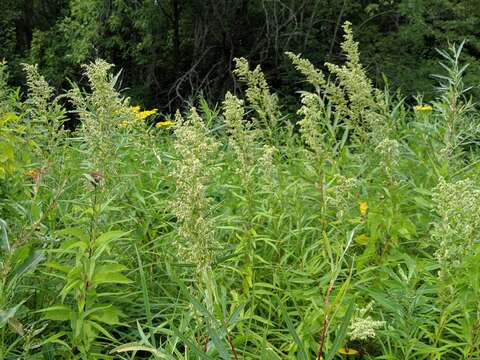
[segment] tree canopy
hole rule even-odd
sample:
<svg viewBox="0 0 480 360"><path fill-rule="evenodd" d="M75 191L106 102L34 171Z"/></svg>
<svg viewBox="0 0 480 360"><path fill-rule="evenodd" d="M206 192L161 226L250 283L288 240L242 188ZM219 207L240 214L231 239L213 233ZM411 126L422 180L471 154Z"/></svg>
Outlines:
<svg viewBox="0 0 480 360"><path fill-rule="evenodd" d="M141 102L170 110L187 100L202 96L215 103L229 90L238 90L233 71L235 57L245 57L253 64L260 64L273 88L289 96L294 90L290 85L296 76L285 55L286 51L301 53L321 68L325 62L340 62L341 23L351 21L361 45L362 60L374 80L382 84L385 74L392 88L401 88L404 94L424 93L427 97L432 95L429 74L438 72L438 55L435 48L445 48L448 43L465 41L464 59L472 64L466 78L478 78L480 73L480 7L474 5L474 0L203 0L4 0L1 13L0 56L10 63L11 80L14 85L23 83L20 63L38 63L41 71L57 89L69 86L64 79L81 80L80 65L99 57L117 65L117 70L123 69L122 86L126 87L129 95Z"/></svg>

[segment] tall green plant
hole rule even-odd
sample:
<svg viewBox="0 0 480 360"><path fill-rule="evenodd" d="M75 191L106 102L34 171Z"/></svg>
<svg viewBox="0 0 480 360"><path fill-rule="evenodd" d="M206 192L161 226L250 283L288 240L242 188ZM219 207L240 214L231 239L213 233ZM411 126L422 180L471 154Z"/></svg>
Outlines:
<svg viewBox="0 0 480 360"><path fill-rule="evenodd" d="M62 288L58 294L59 301L55 304L41 310L44 320L51 320L61 322L68 322L68 327L61 333L67 335L68 340L61 343L66 347L67 353L79 354L82 359L100 358L105 346L97 344L100 336L114 342L114 337L105 326L120 325L123 313L119 308L112 304L112 294L106 286L131 283L131 280L121 273L128 269L116 259L107 255L119 240L129 232L115 230L99 233L98 228L99 217L102 209L98 194L102 185L100 179L92 177L91 204L89 211L91 217L88 229L81 227L72 227L57 231L56 236L63 239L61 247L52 253L56 255L56 259L48 262L45 266L56 272L54 276L63 280Z"/></svg>

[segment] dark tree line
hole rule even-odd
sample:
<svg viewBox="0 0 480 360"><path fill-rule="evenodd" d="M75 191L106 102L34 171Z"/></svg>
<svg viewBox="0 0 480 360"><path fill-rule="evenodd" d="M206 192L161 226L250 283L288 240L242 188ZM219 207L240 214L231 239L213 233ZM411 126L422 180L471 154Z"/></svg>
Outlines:
<svg viewBox="0 0 480 360"><path fill-rule="evenodd" d="M233 57L246 56L253 65L261 64L272 86L287 97L294 94L296 75L284 54L285 50L301 53L320 67L327 61L334 62L340 60L341 25L346 20L353 22L357 40L361 43L362 60L374 80L381 83L384 73L393 88L400 87L406 95L431 91L430 74L438 71L436 48L445 48L449 42L466 40L465 60L472 63L469 78L476 83L480 76L480 7L477 0L210 0L3 0L0 15L0 57L9 61L13 84L23 84L20 62L35 62L53 85L59 89L68 87L67 78L81 80L81 64L100 57L116 64L118 69L123 69L122 84L134 99L145 104L158 106L167 111L187 100L192 100L201 95L213 102L218 101L227 89L238 89L233 73Z"/></svg>

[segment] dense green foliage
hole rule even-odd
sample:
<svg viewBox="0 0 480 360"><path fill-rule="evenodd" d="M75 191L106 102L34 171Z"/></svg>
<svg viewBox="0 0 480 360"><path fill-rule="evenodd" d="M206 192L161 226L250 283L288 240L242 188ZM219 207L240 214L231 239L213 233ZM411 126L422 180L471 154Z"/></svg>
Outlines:
<svg viewBox="0 0 480 360"><path fill-rule="evenodd" d="M362 42L362 60L375 84L383 84L383 72L390 81L391 88L401 87L404 94L413 95L421 93L429 98L433 97L431 73L439 72L435 49L444 47L447 42L460 42L466 40L464 55L472 65L466 78L478 83L480 70L480 9L475 0L221 0L3 0L0 16L0 59L5 58L10 64L11 80L15 85L23 84L20 62L37 63L47 80L57 89L68 88L67 78L81 80L81 64L100 57L123 68L122 85L137 102L160 108L163 113L172 112L186 100L194 101L201 95L211 102L220 102L227 90L239 90L233 73L235 57L246 57L252 64L262 64L263 69L273 88L285 95L282 99L288 104L293 103L294 89L291 82L299 79L290 66L284 51L300 53L322 69L325 61L340 62L342 56L340 51L341 25L345 20L352 21L357 35Z"/></svg>
<svg viewBox="0 0 480 360"><path fill-rule="evenodd" d="M354 358L375 359L480 359L480 158L477 147L480 125L479 111L464 83L465 68L460 58L463 45L453 45L440 54L444 70L437 77L441 92L431 104L406 105L403 99L373 85L359 59L358 45L353 39L351 27L347 22L341 48L347 61L327 63L328 76L303 57L288 52L293 67L307 82L293 114L282 113L282 96L271 90L260 67L251 68L246 58L237 58L234 73L245 86L245 100L227 92L220 106L212 107L203 99L193 108L166 121L153 110L143 111L117 90L120 74L114 75L111 64L99 59L81 67L87 86L72 84L68 92L57 95L35 66L23 65L27 80L25 96L7 85L8 65L0 64L0 334L0 358L5 359L328 359ZM61 105L67 101L82 122L73 133L63 129L66 111Z"/></svg>

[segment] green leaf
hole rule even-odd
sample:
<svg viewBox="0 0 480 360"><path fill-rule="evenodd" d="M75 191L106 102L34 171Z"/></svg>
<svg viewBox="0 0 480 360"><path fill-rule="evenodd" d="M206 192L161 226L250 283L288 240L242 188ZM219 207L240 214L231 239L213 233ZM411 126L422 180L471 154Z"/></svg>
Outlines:
<svg viewBox="0 0 480 360"><path fill-rule="evenodd" d="M142 261L136 244L133 245L135 249L137 257L138 267L140 275L143 299L146 318L150 333L153 331L153 320L149 298L148 289L146 281L145 274ZM155 337L152 337L152 345L156 348L156 342Z"/></svg>
<svg viewBox="0 0 480 360"><path fill-rule="evenodd" d="M88 243L83 240L80 240L72 239L70 240L64 241L61 246L61 249L65 251L66 251L77 248L81 251L83 251L88 247Z"/></svg>
<svg viewBox="0 0 480 360"><path fill-rule="evenodd" d="M106 307L99 307L99 310L90 315L89 318L96 321L108 324L109 325L113 325L120 324L120 317L124 315L119 309L113 306L110 306Z"/></svg>
<svg viewBox="0 0 480 360"><path fill-rule="evenodd" d="M98 248L114 240L116 240L126 235L131 232L130 231L126 232L115 230L101 234L95 241L95 244L97 248Z"/></svg>
<svg viewBox="0 0 480 360"><path fill-rule="evenodd" d="M106 283L120 283L127 284L133 281L118 272L126 270L126 266L125 268L122 264L113 263L106 265L98 266L95 271L92 281L94 285L98 285Z"/></svg>
<svg viewBox="0 0 480 360"><path fill-rule="evenodd" d="M94 321L88 321L88 319L85 323L86 325L95 329L104 335L108 338L113 341L115 341L115 338L102 326Z"/></svg>
<svg viewBox="0 0 480 360"><path fill-rule="evenodd" d="M10 319L14 317L16 313L23 303L24 302L22 302L13 307L3 310L4 309L0 310L0 329L4 327L8 322Z"/></svg>
<svg viewBox="0 0 480 360"><path fill-rule="evenodd" d="M277 299L278 305L282 313L284 320L287 325L288 329L294 340L296 344L299 351L299 358L303 360L308 360L308 357L303 344L294 326L292 321L287 312L285 308L278 297L276 297Z"/></svg>
<svg viewBox="0 0 480 360"><path fill-rule="evenodd" d="M39 310L38 313L43 313L43 319L48 320L61 321L65 321L70 320L72 311L71 310L69 306L65 305L56 305L51 307Z"/></svg>
<svg viewBox="0 0 480 360"><path fill-rule="evenodd" d="M60 293L62 303L63 302L72 289L82 284L82 280L78 279L73 281L69 280L61 291Z"/></svg>
<svg viewBox="0 0 480 360"><path fill-rule="evenodd" d="M47 262L43 265L49 268L53 269L66 273L68 273L71 269L70 267L60 264L57 262Z"/></svg>
<svg viewBox="0 0 480 360"><path fill-rule="evenodd" d="M94 271L97 273L116 273L124 271L128 269L126 266L115 262L114 262L103 265L97 266L96 270Z"/></svg>
<svg viewBox="0 0 480 360"><path fill-rule="evenodd" d="M350 322L351 317L352 317L355 306L354 300L352 299L340 326L340 328L335 338L334 342L330 351L325 360L332 360L336 354L338 350L344 342L347 332L348 326Z"/></svg>
<svg viewBox="0 0 480 360"><path fill-rule="evenodd" d="M192 354L196 356L197 359L210 360L215 359L205 353L198 345L190 340L183 332L179 331L176 327L172 325L171 329L176 336L182 340L192 353Z"/></svg>
<svg viewBox="0 0 480 360"><path fill-rule="evenodd" d="M139 351L144 351L150 353L155 356L161 359L173 360L177 359L176 358L163 351L155 349L154 347L146 345L136 342L130 342L132 343L127 343L117 347L112 350L111 353L118 353L134 351L134 352Z"/></svg>
<svg viewBox="0 0 480 360"><path fill-rule="evenodd" d="M84 229L75 227L73 228L68 228L56 231L55 234L60 237L73 237L85 242L88 243L89 239L89 235Z"/></svg>
<svg viewBox="0 0 480 360"><path fill-rule="evenodd" d="M59 339L62 337L67 335L67 333L63 331L60 331L49 337L39 343L38 342L38 346L43 346L53 344L59 344L65 347L66 349L71 350L71 347L65 342Z"/></svg>
<svg viewBox="0 0 480 360"><path fill-rule="evenodd" d="M108 274L100 274L94 277L93 282L96 286L97 285L108 283L126 284L134 282L132 280L121 274L117 273L110 273Z"/></svg>
<svg viewBox="0 0 480 360"><path fill-rule="evenodd" d="M2 143L0 143L0 163L5 163L13 159L14 159L14 148L11 144L4 142Z"/></svg>
<svg viewBox="0 0 480 360"><path fill-rule="evenodd" d="M245 307L245 303L241 303L243 304L238 305L230 316L227 323L227 326L233 326L236 324L241 313Z"/></svg>
<svg viewBox="0 0 480 360"><path fill-rule="evenodd" d="M8 123L9 122L17 121L19 119L18 115L12 112L8 112L4 114L3 115L0 119L0 126L2 126Z"/></svg>
<svg viewBox="0 0 480 360"><path fill-rule="evenodd" d="M7 223L2 219L0 219L0 232L1 230L0 236L1 243L0 241L0 248L5 251L8 252L12 251L11 250L8 238L7 227Z"/></svg>
<svg viewBox="0 0 480 360"><path fill-rule="evenodd" d="M33 203L31 205L31 216L32 222L35 222L39 220L42 216L42 209L40 205Z"/></svg>
<svg viewBox="0 0 480 360"><path fill-rule="evenodd" d="M45 259L45 255L43 251L33 251L27 259L13 270L12 277L11 286L29 271L33 271L38 265L42 261Z"/></svg>

